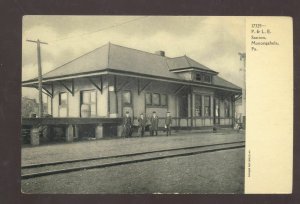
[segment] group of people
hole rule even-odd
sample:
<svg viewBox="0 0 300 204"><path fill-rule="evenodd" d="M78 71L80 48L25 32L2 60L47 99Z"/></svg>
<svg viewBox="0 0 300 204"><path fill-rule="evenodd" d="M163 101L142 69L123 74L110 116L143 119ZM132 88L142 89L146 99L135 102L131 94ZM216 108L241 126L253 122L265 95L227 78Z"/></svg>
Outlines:
<svg viewBox="0 0 300 204"><path fill-rule="evenodd" d="M147 125L149 124L150 135L152 136L156 135L157 137L158 133L159 119L155 111L153 111L152 115L149 119L148 121L147 117L142 113L141 113L138 119L138 131L140 136L143 137L145 134L145 130ZM124 118L123 123L123 135L126 137L130 137L132 133L132 126L133 122L131 117L130 116L128 111L127 111ZM165 128L167 136L170 135L171 135L171 131L172 119L169 111L167 114L165 120Z"/></svg>

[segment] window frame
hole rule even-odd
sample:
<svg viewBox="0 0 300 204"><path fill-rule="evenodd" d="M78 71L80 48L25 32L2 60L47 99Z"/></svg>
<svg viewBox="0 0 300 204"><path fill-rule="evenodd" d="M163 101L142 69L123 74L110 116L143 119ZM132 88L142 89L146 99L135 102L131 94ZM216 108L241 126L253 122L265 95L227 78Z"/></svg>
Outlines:
<svg viewBox="0 0 300 204"><path fill-rule="evenodd" d="M214 99L214 116L216 117L220 117L220 99L216 97Z"/></svg>
<svg viewBox="0 0 300 204"><path fill-rule="evenodd" d="M131 107L133 103L132 98L132 92L129 90L123 90L122 93L122 103L123 107ZM129 95L130 103L125 103L124 100L124 93L129 93Z"/></svg>
<svg viewBox="0 0 300 204"><path fill-rule="evenodd" d="M203 98L204 102L203 100L204 108L203 116L206 117L211 117L211 96L209 95L204 95L204 100ZM205 98L208 97L209 101L209 105L207 105L209 106L205 105ZM208 108L208 115L206 115L206 110L205 112L206 108L207 106Z"/></svg>
<svg viewBox="0 0 300 204"><path fill-rule="evenodd" d="M96 117L97 115L97 91L95 90L90 90L90 103L91 107L93 105L95 105L95 113L96 114L92 115L92 108L91 111L91 117ZM92 92L96 93L95 94L95 100L96 101L92 102Z"/></svg>
<svg viewBox="0 0 300 204"><path fill-rule="evenodd" d="M199 71L195 71L194 74L193 80L194 79L195 81L204 82L202 83L207 83L211 84L212 82L212 75L204 72ZM210 79L208 80L205 79Z"/></svg>
<svg viewBox="0 0 300 204"><path fill-rule="evenodd" d="M148 106L152 106L152 93L148 92L146 93L145 94L145 105ZM147 97L148 93L150 96L150 103L147 103Z"/></svg>
<svg viewBox="0 0 300 204"><path fill-rule="evenodd" d="M196 117L202 117L203 116L202 107L203 109L202 104L202 94L195 94L195 110L194 115L195 113ZM198 96L200 98L200 102L199 105L200 103L198 110L199 108L198 115L196 115L196 108L197 110L196 104L196 100Z"/></svg>
<svg viewBox="0 0 300 204"><path fill-rule="evenodd" d="M198 81L202 81L202 73L198 72L195 72L195 80ZM197 77L198 77L198 78L197 79Z"/></svg>
<svg viewBox="0 0 300 204"><path fill-rule="evenodd" d="M162 93L164 94L160 94L160 104L162 107L167 107L168 105L168 94ZM164 95L165 97L165 104L162 104L162 100L161 99L162 97L161 96Z"/></svg>
<svg viewBox="0 0 300 204"><path fill-rule="evenodd" d="M230 101L227 99L225 99L224 102L224 116L225 118L229 118L230 116Z"/></svg>
<svg viewBox="0 0 300 204"><path fill-rule="evenodd" d="M80 115L81 113L81 105L84 104L89 105L90 107L90 117L96 117L98 116L97 109L98 109L97 104L98 97L97 94L97 90L93 89L89 89L85 90L80 90L80 97L82 97L80 100L80 107L79 105L80 111ZM83 96L84 92L89 92L89 103L84 103L83 101ZM92 102L91 97L91 93L94 92L95 94L95 102ZM91 106L94 105L95 105L95 114L92 114L92 111Z"/></svg>
<svg viewBox="0 0 300 204"><path fill-rule="evenodd" d="M210 75L206 74L203 76L203 81L206 83L211 83L212 80ZM206 80L206 77L208 77L209 81Z"/></svg>
<svg viewBox="0 0 300 204"><path fill-rule="evenodd" d="M145 95L145 106L150 108L154 107L153 108L157 107L158 108L167 108L168 106L168 94L166 93L149 92L148 92L146 92ZM153 95L156 94L157 94L159 98L159 105L155 104L153 104ZM161 96L164 95L166 96L166 104L164 105L161 104ZM151 104L147 104L146 97L147 99L147 94L149 94L151 98Z"/></svg>
<svg viewBox="0 0 300 204"><path fill-rule="evenodd" d="M59 92L59 106L64 107L62 106L67 106L68 104L68 93L66 92ZM64 104L61 103L62 101L61 97L62 99L61 95L62 97L62 94L66 94L66 103Z"/></svg>
<svg viewBox="0 0 300 204"><path fill-rule="evenodd" d="M152 93L152 106L156 106L157 107L161 106L160 94L158 93ZM154 104L153 95L157 95L158 97L158 104Z"/></svg>
<svg viewBox="0 0 300 204"><path fill-rule="evenodd" d="M70 116L69 115L69 104L68 106L69 102L69 96L68 92L62 91L58 93L58 114L59 118L61 114L60 115L61 109L65 108L66 110L66 117ZM61 98L61 96L62 94L66 94L66 104L62 104L61 101L62 96Z"/></svg>

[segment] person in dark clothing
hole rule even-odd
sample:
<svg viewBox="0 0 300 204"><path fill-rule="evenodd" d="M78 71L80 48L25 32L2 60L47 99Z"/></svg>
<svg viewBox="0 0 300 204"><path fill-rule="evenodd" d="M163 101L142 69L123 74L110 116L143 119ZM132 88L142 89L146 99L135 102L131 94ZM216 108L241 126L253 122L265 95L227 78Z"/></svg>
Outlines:
<svg viewBox="0 0 300 204"><path fill-rule="evenodd" d="M153 114L150 119L151 127L150 131L150 135L152 136L154 135L154 131L156 136L158 135L158 116L157 116L155 111L153 111Z"/></svg>
<svg viewBox="0 0 300 204"><path fill-rule="evenodd" d="M124 137L130 137L132 122L132 120L130 116L129 117L129 113L127 110L125 116L123 119L123 133Z"/></svg>
<svg viewBox="0 0 300 204"><path fill-rule="evenodd" d="M140 136L143 137L144 135L145 129L147 122L146 116L145 118L143 114L144 113L141 113L139 119L138 117L138 121Z"/></svg>
<svg viewBox="0 0 300 204"><path fill-rule="evenodd" d="M165 125L167 137L169 135L171 135L171 128L172 122L172 118L169 111L168 113L167 111L167 115L165 119Z"/></svg>

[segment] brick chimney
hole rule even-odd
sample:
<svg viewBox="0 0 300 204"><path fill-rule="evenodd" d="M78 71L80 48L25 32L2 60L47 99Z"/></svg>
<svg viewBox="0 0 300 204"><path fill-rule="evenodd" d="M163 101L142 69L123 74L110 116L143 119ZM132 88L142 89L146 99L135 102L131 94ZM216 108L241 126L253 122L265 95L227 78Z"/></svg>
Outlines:
<svg viewBox="0 0 300 204"><path fill-rule="evenodd" d="M160 51L156 51L155 54L165 57L165 51L159 50Z"/></svg>

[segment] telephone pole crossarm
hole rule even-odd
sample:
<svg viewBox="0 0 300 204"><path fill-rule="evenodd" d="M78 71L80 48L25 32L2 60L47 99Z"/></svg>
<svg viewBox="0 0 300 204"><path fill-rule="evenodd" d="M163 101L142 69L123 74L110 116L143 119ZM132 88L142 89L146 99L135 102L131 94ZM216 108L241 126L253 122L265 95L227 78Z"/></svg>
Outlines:
<svg viewBox="0 0 300 204"><path fill-rule="evenodd" d="M48 43L37 40L38 41L31 40L27 40L25 41L37 43L38 42L41 44L47 44L48 46Z"/></svg>

